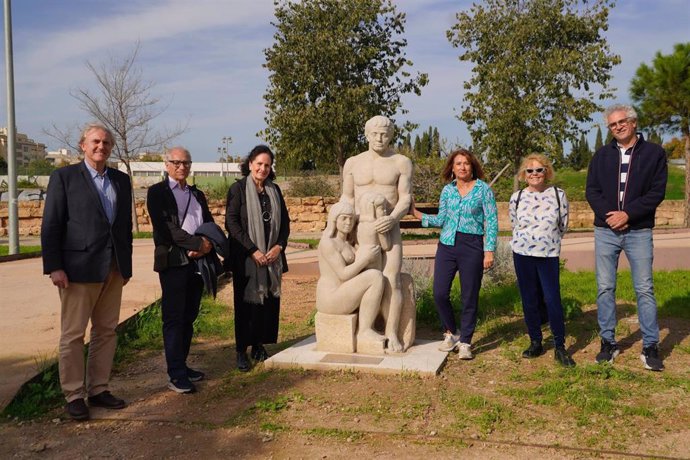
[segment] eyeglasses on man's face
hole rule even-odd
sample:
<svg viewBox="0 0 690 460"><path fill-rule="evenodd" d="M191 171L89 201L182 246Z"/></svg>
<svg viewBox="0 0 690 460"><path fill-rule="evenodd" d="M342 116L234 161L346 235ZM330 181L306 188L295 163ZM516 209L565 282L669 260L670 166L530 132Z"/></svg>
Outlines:
<svg viewBox="0 0 690 460"><path fill-rule="evenodd" d="M190 168L192 164L192 161L186 160L168 160L167 162L172 165L176 168L183 166L187 168Z"/></svg>
<svg viewBox="0 0 690 460"><path fill-rule="evenodd" d="M611 130L628 125L632 120L631 118L627 117L626 118L613 122L610 123L606 126Z"/></svg>
<svg viewBox="0 0 690 460"><path fill-rule="evenodd" d="M545 168L544 167L540 167L538 168L529 168L525 169L526 173L531 174L542 174L545 172Z"/></svg>

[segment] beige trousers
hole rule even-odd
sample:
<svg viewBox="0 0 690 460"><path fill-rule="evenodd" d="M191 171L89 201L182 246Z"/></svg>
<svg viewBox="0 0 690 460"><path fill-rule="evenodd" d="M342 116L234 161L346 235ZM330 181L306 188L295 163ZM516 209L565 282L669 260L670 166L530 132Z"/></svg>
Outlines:
<svg viewBox="0 0 690 460"><path fill-rule="evenodd" d="M101 283L70 283L68 288L59 290L61 302L61 334L59 346L59 370L61 387L68 402L78 399L99 394L107 390L117 341L115 329L118 326L123 284L124 280L114 265L105 281ZM89 320L91 320L90 342L86 372L84 358L84 336Z"/></svg>

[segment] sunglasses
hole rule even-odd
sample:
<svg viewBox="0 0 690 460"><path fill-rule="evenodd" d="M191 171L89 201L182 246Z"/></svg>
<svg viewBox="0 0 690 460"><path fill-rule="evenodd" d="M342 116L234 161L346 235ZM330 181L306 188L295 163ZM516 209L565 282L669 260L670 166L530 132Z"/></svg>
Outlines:
<svg viewBox="0 0 690 460"><path fill-rule="evenodd" d="M545 168L544 167L541 167L537 168L529 168L525 169L525 172L529 174L535 174L533 173L540 174L541 174L545 172Z"/></svg>

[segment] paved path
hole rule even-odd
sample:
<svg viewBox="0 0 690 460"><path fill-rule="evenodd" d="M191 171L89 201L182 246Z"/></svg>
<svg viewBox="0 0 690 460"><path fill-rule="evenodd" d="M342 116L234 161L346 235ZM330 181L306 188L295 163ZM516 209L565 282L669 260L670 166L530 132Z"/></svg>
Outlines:
<svg viewBox="0 0 690 460"><path fill-rule="evenodd" d="M0 410L10 401L23 382L31 378L47 362L52 362L56 354L59 335L59 306L57 290L42 273L41 258L35 258L10 262L0 263ZM135 240L133 260L134 277L124 289L120 320L123 321L154 301L161 295L157 275L152 270L153 240ZM690 269L690 230L675 231L661 231L655 234L655 269ZM567 261L566 266L571 270L594 270L593 234L569 234L563 243L563 256ZM318 276L317 250L287 249L291 276ZM437 243L405 242L404 256L433 258ZM621 269L627 268L627 260L621 262Z"/></svg>

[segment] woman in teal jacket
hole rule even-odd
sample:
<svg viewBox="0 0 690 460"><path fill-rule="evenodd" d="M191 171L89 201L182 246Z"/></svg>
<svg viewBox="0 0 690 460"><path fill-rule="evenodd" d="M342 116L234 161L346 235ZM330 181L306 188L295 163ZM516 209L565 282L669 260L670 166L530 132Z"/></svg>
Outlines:
<svg viewBox="0 0 690 460"><path fill-rule="evenodd" d="M484 176L482 168L476 157L469 150L459 149L450 154L442 172L443 179L451 182L443 188L440 198L438 215L421 214L412 204L410 213L422 221L424 227L434 226L442 228L435 258L433 289L435 304L444 329L444 341L438 350L451 351L458 349L459 359L472 359L471 342L477 320L479 290L484 270L493 267L498 229L497 209L492 189L482 180ZM450 297L450 288L457 272L460 276L462 308L460 327L458 331Z"/></svg>

